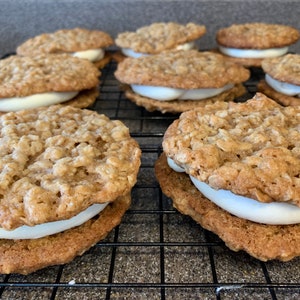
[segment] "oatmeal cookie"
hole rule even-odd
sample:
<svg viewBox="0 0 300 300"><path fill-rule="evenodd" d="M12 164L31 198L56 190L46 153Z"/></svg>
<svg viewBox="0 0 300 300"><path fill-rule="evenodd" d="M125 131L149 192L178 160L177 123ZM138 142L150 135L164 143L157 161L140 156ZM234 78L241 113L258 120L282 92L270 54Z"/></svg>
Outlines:
<svg viewBox="0 0 300 300"><path fill-rule="evenodd" d="M283 202L300 206L300 183L298 178L300 171L299 143L300 135L298 127L300 122L300 110L299 106L283 107L262 94L257 93L254 98L249 100L244 103L220 102L195 109L181 114L179 118L172 123L164 134L163 147L165 154L172 159L190 175L216 189L229 190L235 194L251 198L264 203L277 202Z"/></svg>
<svg viewBox="0 0 300 300"><path fill-rule="evenodd" d="M25 57L14 55L0 61L0 106L3 99L19 98L20 110L25 103L21 101L29 101L25 97L39 94L56 92L60 93L71 92L78 92L86 98L85 102L89 104L94 102L99 93L98 88L100 71L89 61L70 56L66 54L43 54L35 57ZM83 107L83 103L77 105Z"/></svg>
<svg viewBox="0 0 300 300"><path fill-rule="evenodd" d="M219 29L216 34L216 40L219 46L236 49L256 50L277 49L289 46L297 42L300 37L299 31L295 28L287 25L277 24L273 24L254 22L255 23L235 24L228 27ZM261 57L237 57L226 54L224 54L226 58L246 66L260 66L262 59ZM278 57L283 54L278 53Z"/></svg>
<svg viewBox="0 0 300 300"><path fill-rule="evenodd" d="M112 37L108 33L98 30L90 30L83 28L74 28L72 29L62 29L52 33L44 33L29 39L17 47L16 52L18 55L29 56L34 56L42 54L53 53L67 53L71 54L78 52L95 49L104 49L114 44ZM103 67L110 59L110 55L108 54L101 59L94 61L99 67Z"/></svg>
<svg viewBox="0 0 300 300"><path fill-rule="evenodd" d="M130 99L140 105L144 105L147 109L152 110L157 109L166 112L181 112L194 107L198 105L203 106L204 101L231 100L245 92L241 84L249 78L250 74L248 70L241 66L226 61L221 55L210 52L199 52L195 50L189 50L187 51L171 51L155 55L136 58L127 58L119 64L115 73L116 78L123 84L128 92L126 94ZM210 89L223 89L225 86L230 85L226 90L223 90L216 94L202 98L198 98L182 100L177 98L166 101L161 101L149 96L134 93L127 87L132 85L156 87L163 87L186 90L196 90L201 89L201 92Z"/></svg>
<svg viewBox="0 0 300 300"><path fill-rule="evenodd" d="M265 59L262 62L262 68L266 75L271 77L271 83L267 78L260 81L257 87L259 91L265 94L275 100L281 104L286 106L291 105L300 105L300 99L299 97L300 93L300 74L299 70L300 60L300 54L287 54L281 57ZM291 87L290 85L297 86L295 91L295 87ZM283 90L283 85L285 87Z"/></svg>
<svg viewBox="0 0 300 300"><path fill-rule="evenodd" d="M129 207L131 202L130 194L119 197L109 204L100 214L81 225L53 235L36 239L12 240L0 239L0 273L5 274L15 273L26 274L30 273L48 266L68 263L77 256L81 255L95 244L106 237L111 230L121 222L121 218Z"/></svg>
<svg viewBox="0 0 300 300"><path fill-rule="evenodd" d="M0 116L1 145L0 150L0 191L1 195L0 210L0 227L7 230L14 229L22 225L32 226L38 224L71 218L93 204L113 201L118 197L129 193L135 183L140 164L141 151L136 141L130 137L128 128L121 122L117 120L112 121L105 116L89 110L75 108L70 106L53 105L53 106L8 113Z"/></svg>
<svg viewBox="0 0 300 300"><path fill-rule="evenodd" d="M253 257L263 261L274 260L288 261L300 255L300 238L299 234L300 224L290 225L267 225L253 222L240 218L234 216L220 208L201 194L191 182L187 174L175 172L168 166L165 154L162 154L155 164L155 173L164 194L171 198L174 206L178 211L191 217L204 228L217 234L231 250L236 251L244 250Z"/></svg>
<svg viewBox="0 0 300 300"><path fill-rule="evenodd" d="M154 23L148 26L141 27L134 32L124 32L119 34L115 40L116 45L121 48L132 49L134 52L148 54L157 54L163 51L167 50L171 50L175 48L180 45L193 41L203 36L206 32L206 27L203 25L198 25L194 23L188 23L184 25L173 22L165 23L162 22L158 23Z"/></svg>

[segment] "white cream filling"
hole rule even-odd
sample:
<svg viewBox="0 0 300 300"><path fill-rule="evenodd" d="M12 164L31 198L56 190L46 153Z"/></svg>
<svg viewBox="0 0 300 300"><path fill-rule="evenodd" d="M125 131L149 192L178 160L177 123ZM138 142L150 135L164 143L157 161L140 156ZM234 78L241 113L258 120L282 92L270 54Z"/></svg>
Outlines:
<svg viewBox="0 0 300 300"><path fill-rule="evenodd" d="M288 47L276 48L265 49L261 50L251 49L244 49L230 48L224 47L219 45L219 50L224 54L232 57L241 58L265 58L282 56L288 52Z"/></svg>
<svg viewBox="0 0 300 300"><path fill-rule="evenodd" d="M139 52L135 52L135 51L129 48L121 48L121 52L126 56L136 58L143 56L146 56L150 54L148 54ZM173 49L178 50L184 50L184 51L188 50L195 49L195 42L193 41L191 42L185 43L177 46Z"/></svg>
<svg viewBox="0 0 300 300"><path fill-rule="evenodd" d="M62 103L71 99L75 97L78 93L76 90L71 92L53 92L36 94L28 96L23 97L19 97L5 98L0 99L0 111L4 112L17 111L25 109L37 108L37 107L53 105L54 104Z"/></svg>
<svg viewBox="0 0 300 300"><path fill-rule="evenodd" d="M267 74L265 74L265 79L268 84L269 85L275 90L286 95L300 97L300 86L295 85L288 83L279 81L273 78Z"/></svg>
<svg viewBox="0 0 300 300"><path fill-rule="evenodd" d="M109 203L105 203L103 204L95 204L89 207L77 215L67 220L65 220L50 222L33 226L29 226L25 225L17 228L13 230L6 230L0 227L0 239L35 239L55 234L81 225L101 212Z"/></svg>
<svg viewBox="0 0 300 300"><path fill-rule="evenodd" d="M300 208L292 204L275 202L269 203L262 203L253 199L235 194L227 190L220 189L219 191L212 188L207 184L191 176L189 177L197 189L208 199L226 211L240 218L243 218L254 222L273 225L287 225L300 223ZM184 172L184 169L178 166L172 159L168 158L168 164L175 172Z"/></svg>
<svg viewBox="0 0 300 300"><path fill-rule="evenodd" d="M102 59L104 57L105 53L106 52L102 49L100 48L98 49L91 49L83 51L74 52L73 55L74 56L79 58L86 59L92 62L98 61Z"/></svg>
<svg viewBox="0 0 300 300"><path fill-rule="evenodd" d="M178 100L199 100L204 99L215 96L233 87L233 84L228 84L221 88L214 88L192 89L188 90L182 89L177 89L173 88L156 86L136 85L131 85L132 90L136 93L142 96L150 98L161 101L169 101L177 99Z"/></svg>

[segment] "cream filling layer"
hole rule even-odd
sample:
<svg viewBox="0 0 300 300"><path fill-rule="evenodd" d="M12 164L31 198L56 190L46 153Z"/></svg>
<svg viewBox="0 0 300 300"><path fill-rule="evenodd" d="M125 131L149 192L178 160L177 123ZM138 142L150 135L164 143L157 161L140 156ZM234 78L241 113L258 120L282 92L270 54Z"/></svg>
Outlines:
<svg viewBox="0 0 300 300"><path fill-rule="evenodd" d="M100 48L98 49L91 49L83 51L74 52L73 55L74 56L79 58L86 59L92 62L98 61L102 59L104 57L105 53L106 52L102 49Z"/></svg>
<svg viewBox="0 0 300 300"><path fill-rule="evenodd" d="M224 47L219 45L219 50L224 54L232 57L241 58L267 58L281 56L287 53L288 51L288 47L276 48L265 49L261 50L251 49L244 49L230 48Z"/></svg>
<svg viewBox="0 0 300 300"><path fill-rule="evenodd" d="M135 51L129 48L121 48L121 52L126 56L136 58L143 56L146 56L150 54L148 54L139 52L135 52ZM188 50L195 49L195 42L193 41L191 42L185 43L177 46L177 47L173 48L176 50L184 50L184 51Z"/></svg>
<svg viewBox="0 0 300 300"><path fill-rule="evenodd" d="M142 96L150 98L161 101L182 100L199 100L204 99L218 95L227 90L232 88L234 84L228 84L221 88L214 88L192 89L188 90L184 89L180 89L165 87L156 86L136 85L131 85L132 90L136 93Z"/></svg>
<svg viewBox="0 0 300 300"><path fill-rule="evenodd" d="M67 220L65 220L50 222L33 226L24 225L13 230L6 230L0 227L0 239L35 239L51 235L70 229L81 225L101 212L109 203L105 203L103 204L95 204L89 207L77 215Z"/></svg>
<svg viewBox="0 0 300 300"><path fill-rule="evenodd" d="M221 190L215 190L205 183L200 181L194 177L190 176L191 180L197 189L207 198L215 204L230 213L240 218L242 218L259 223L273 225L287 225L300 223L300 208L292 204L275 202L269 203L262 203L253 199L235 194L227 190L219 189ZM178 166L172 159L168 158L168 164L175 172L184 172L184 169Z"/></svg>
<svg viewBox="0 0 300 300"><path fill-rule="evenodd" d="M266 74L265 75L265 79L268 84L269 85L275 90L286 95L300 97L300 86L295 85L288 83L279 81L271 77L270 75Z"/></svg>
<svg viewBox="0 0 300 300"><path fill-rule="evenodd" d="M71 99L75 97L78 93L76 90L71 92L57 92L41 93L23 97L19 97L5 98L0 99L0 111L5 112L17 111L25 109L38 108L36 107L47 106L62 103Z"/></svg>

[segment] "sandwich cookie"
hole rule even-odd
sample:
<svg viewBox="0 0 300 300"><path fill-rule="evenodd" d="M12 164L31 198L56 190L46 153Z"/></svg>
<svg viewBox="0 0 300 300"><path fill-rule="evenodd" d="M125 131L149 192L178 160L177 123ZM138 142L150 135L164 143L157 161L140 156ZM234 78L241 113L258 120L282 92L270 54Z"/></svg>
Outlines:
<svg viewBox="0 0 300 300"><path fill-rule="evenodd" d="M285 106L292 105L300 105L300 54L287 54L283 56L276 58L264 59L262 62L262 68L265 73L265 79L261 80L258 84L257 89L261 92L265 94L276 101Z"/></svg>
<svg viewBox="0 0 300 300"><path fill-rule="evenodd" d="M112 121L105 116L89 110L74 108L70 106L52 105L52 106L3 114L0 118L1 142L0 175L1 179L0 228L0 273L19 273L26 274L47 266L65 263L84 252L105 236L120 222L131 201L130 192L136 181L140 163L141 151L136 141L132 139L126 126L118 120Z"/></svg>
<svg viewBox="0 0 300 300"><path fill-rule="evenodd" d="M206 28L204 25L200 25L193 23L188 23L185 25L172 22L165 23L162 22L158 23L154 23L148 26L141 27L134 32L124 32L119 34L115 40L115 44L121 49L121 53L117 52L114 56L118 62L127 57L138 57L146 55L158 54L163 51L170 50L188 50L197 48L196 41L206 33Z"/></svg>
<svg viewBox="0 0 300 300"><path fill-rule="evenodd" d="M67 53L70 55L89 60L95 64L98 68L102 68L111 60L111 56L105 49L113 44L113 40L109 34L105 32L97 30L90 30L83 28L75 28L73 29L62 29L52 33L44 33L29 39L17 47L16 52L18 55L27 56L32 56L49 53Z"/></svg>
<svg viewBox="0 0 300 300"><path fill-rule="evenodd" d="M170 51L154 55L135 58L127 58L118 64L115 76L123 85L126 97L138 105L144 107L149 111L157 110L163 112L178 113L211 103L218 101L226 101L233 100L247 92L242 83L248 79L250 75L250 71L243 67L225 60L222 55L209 52L200 52L196 50L190 50L184 51L180 51Z"/></svg>
<svg viewBox="0 0 300 300"><path fill-rule="evenodd" d="M248 67L254 66L255 67L260 67L262 59L281 56L287 53L290 46L298 41L300 34L298 30L290 26L278 24L256 23L247 23L243 24L234 24L228 27L219 30L216 35L216 40L218 44L218 49L226 58L230 60Z"/></svg>
<svg viewBox="0 0 300 300"><path fill-rule="evenodd" d="M299 174L300 170L299 143L300 134L298 129L300 120L300 108L295 106L284 107L262 94L257 93L254 98L243 103L219 102L184 113L170 125L165 133L163 141L163 153L155 165L155 173L163 192L172 199L175 207L181 212L190 216L202 226L218 235L230 249L236 251L243 250L262 261L273 260L287 261L300 255L300 189Z"/></svg>
<svg viewBox="0 0 300 300"><path fill-rule="evenodd" d="M7 112L33 108L61 103L81 108L87 107L93 104L99 94L98 88L100 72L91 62L64 54L44 54L33 57L29 57L14 55L0 61L0 112Z"/></svg>

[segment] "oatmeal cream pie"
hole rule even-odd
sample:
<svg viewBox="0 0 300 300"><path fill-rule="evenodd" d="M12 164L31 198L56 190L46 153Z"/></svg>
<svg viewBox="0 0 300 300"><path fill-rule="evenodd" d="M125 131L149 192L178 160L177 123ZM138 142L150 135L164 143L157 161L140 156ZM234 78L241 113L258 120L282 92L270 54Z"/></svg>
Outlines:
<svg viewBox="0 0 300 300"><path fill-rule="evenodd" d="M16 52L18 55L27 56L32 56L49 53L64 53L91 61L99 68L103 68L111 59L110 53L106 51L106 48L114 44L113 40L108 33L98 30L90 30L83 28L74 28L72 29L62 29L52 33L44 33L29 39L17 47Z"/></svg>
<svg viewBox="0 0 300 300"><path fill-rule="evenodd" d="M218 44L218 50L228 59L246 66L253 66L260 67L262 59L272 57L276 57L281 56L287 53L290 46L298 41L300 34L296 28L286 25L276 24L260 23L256 23L234 24L228 27L218 30L216 36L216 40Z"/></svg>
<svg viewBox="0 0 300 300"><path fill-rule="evenodd" d="M81 108L87 107L93 104L99 94L98 88L100 72L91 62L64 54L44 54L33 57L29 57L14 55L0 61L0 112L7 112L33 108L61 103Z"/></svg>
<svg viewBox="0 0 300 300"><path fill-rule="evenodd" d="M163 21L158 23L154 23L148 26L141 27L134 32L124 32L119 34L115 40L115 44L121 49L121 54L117 53L115 57L117 61L121 61L125 57L137 57L147 55L157 54L163 51L170 50L188 50L196 48L196 41L206 33L206 27L203 25L199 25L194 23L180 24L173 22L164 23Z"/></svg>
<svg viewBox="0 0 300 300"><path fill-rule="evenodd" d="M265 59L262 62L262 68L265 73L265 78L259 82L257 87L259 91L283 105L287 106L290 105L300 105L300 54L287 54L281 57Z"/></svg>
<svg viewBox="0 0 300 300"><path fill-rule="evenodd" d="M107 235L120 221L131 202L130 192L136 181L140 163L141 152L137 143L130 135L128 128L119 120L111 120L105 116L90 110L58 105L7 113L0 116L0 191L1 195L0 208L0 273L19 273L26 274L47 266L66 263L81 254Z"/></svg>
<svg viewBox="0 0 300 300"><path fill-rule="evenodd" d="M227 101L232 100L244 94L246 91L242 83L248 79L250 74L248 70L243 67L225 60L222 55L209 52L200 52L196 50L189 50L185 51L171 51L154 55L135 58L127 58L118 64L115 76L123 85L126 97L138 105L143 106L149 111L159 110L163 113L167 112L178 113L200 106L217 101Z"/></svg>
<svg viewBox="0 0 300 300"><path fill-rule="evenodd" d="M299 140L300 106L284 107L262 94L258 93L246 102L219 102L183 113L166 130L163 140L163 153L155 164L155 172L163 192L172 199L175 207L181 212L190 216L204 228L217 234L229 248L235 251L243 250L262 261L273 260L287 261L300 255L300 147Z"/></svg>

